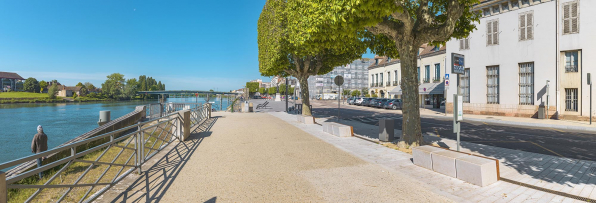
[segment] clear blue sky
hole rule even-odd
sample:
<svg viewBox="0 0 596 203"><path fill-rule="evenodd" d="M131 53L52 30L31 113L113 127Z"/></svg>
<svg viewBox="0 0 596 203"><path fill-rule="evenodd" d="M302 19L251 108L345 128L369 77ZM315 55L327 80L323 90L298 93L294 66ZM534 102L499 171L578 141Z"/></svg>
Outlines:
<svg viewBox="0 0 596 203"><path fill-rule="evenodd" d="M209 1L203 0L173 1L153 0L135 1L113 0L90 1L54 0L49 1L29 0L0 0L0 71L16 72L25 78L34 77L40 80L49 80L56 79L66 85L74 85L78 82L90 82L98 86L104 81L106 75L117 72L124 74L127 79L141 75L150 76L165 83L167 89L192 89L201 90L216 89L223 91L240 88L249 80L261 78L258 68L257 22L265 0ZM368 54L363 57L374 57Z"/></svg>

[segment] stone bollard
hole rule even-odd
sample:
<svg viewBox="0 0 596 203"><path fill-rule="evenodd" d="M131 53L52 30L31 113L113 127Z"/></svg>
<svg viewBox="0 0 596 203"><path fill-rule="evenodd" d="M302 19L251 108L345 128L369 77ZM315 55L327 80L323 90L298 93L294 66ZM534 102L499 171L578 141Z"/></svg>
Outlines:
<svg viewBox="0 0 596 203"><path fill-rule="evenodd" d="M394 120L392 119L380 119L379 122L379 140L381 141L388 142L392 142L394 139Z"/></svg>
<svg viewBox="0 0 596 203"><path fill-rule="evenodd" d="M2 171L0 171L0 203L6 203L7 201L7 189L6 178L6 174Z"/></svg>
<svg viewBox="0 0 596 203"><path fill-rule="evenodd" d="M207 119L211 118L212 108L212 106L209 102L208 107L208 115Z"/></svg>
<svg viewBox="0 0 596 203"><path fill-rule="evenodd" d="M251 103L253 102L249 103L249 111L247 112L253 112L253 103Z"/></svg>

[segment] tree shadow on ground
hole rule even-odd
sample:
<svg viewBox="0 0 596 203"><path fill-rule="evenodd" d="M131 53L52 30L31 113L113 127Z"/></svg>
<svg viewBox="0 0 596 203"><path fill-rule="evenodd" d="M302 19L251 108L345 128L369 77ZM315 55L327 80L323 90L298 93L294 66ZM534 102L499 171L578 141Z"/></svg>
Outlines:
<svg viewBox="0 0 596 203"><path fill-rule="evenodd" d="M115 198L110 202L159 202L168 190L195 151L205 138L211 136L212 132L210 131L212 127L220 117L212 117L201 124L191 129L191 134L187 141L178 143L164 156L152 166L143 172L140 177L135 180L130 186L123 191ZM215 202L216 197L206 201L207 202Z"/></svg>

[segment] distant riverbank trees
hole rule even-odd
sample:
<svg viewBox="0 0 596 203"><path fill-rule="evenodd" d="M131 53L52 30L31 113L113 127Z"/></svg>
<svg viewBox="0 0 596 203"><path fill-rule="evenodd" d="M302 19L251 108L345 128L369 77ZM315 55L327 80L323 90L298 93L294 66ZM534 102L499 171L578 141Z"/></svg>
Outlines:
<svg viewBox="0 0 596 203"><path fill-rule="evenodd" d="M23 85L23 89L25 92L29 92L36 93L40 91L40 87L39 82L34 78L30 77L26 79Z"/></svg>
<svg viewBox="0 0 596 203"><path fill-rule="evenodd" d="M165 90L165 84L160 81L157 81L151 77L148 77L144 75L139 76L138 80L135 78L131 78L126 80L122 74L118 73L113 73L115 74L108 75L106 81L102 85L102 89L101 94L105 95L108 98L119 100L134 99L136 96L138 91L150 91ZM152 99L157 97L154 95L143 95L138 96L142 99Z"/></svg>

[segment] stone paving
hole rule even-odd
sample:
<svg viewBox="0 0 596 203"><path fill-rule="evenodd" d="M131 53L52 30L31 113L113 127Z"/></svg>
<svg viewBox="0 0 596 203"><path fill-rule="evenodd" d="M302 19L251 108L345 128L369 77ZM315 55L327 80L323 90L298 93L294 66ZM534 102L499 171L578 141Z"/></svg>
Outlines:
<svg viewBox="0 0 596 203"><path fill-rule="evenodd" d="M411 161L412 155L384 147L375 143L354 137L348 138L339 138L323 132L321 125L306 125L297 123L294 115L282 113L270 113L337 147L365 160L382 165L415 178L420 181L433 187L441 194L448 193L448 197L460 202L584 202L572 198L538 190L503 181L484 187L480 187L466 183L460 180L439 174L417 166L413 165ZM552 156L507 149L471 143L462 142L463 151L474 153L499 159L501 164L501 174L502 178L527 184L532 186L587 198L596 199L596 171L594 162ZM377 126L353 122L355 134L363 134L374 139ZM455 141L438 137L428 133L424 139L452 149L456 148ZM318 123L326 122L326 118L316 118Z"/></svg>

